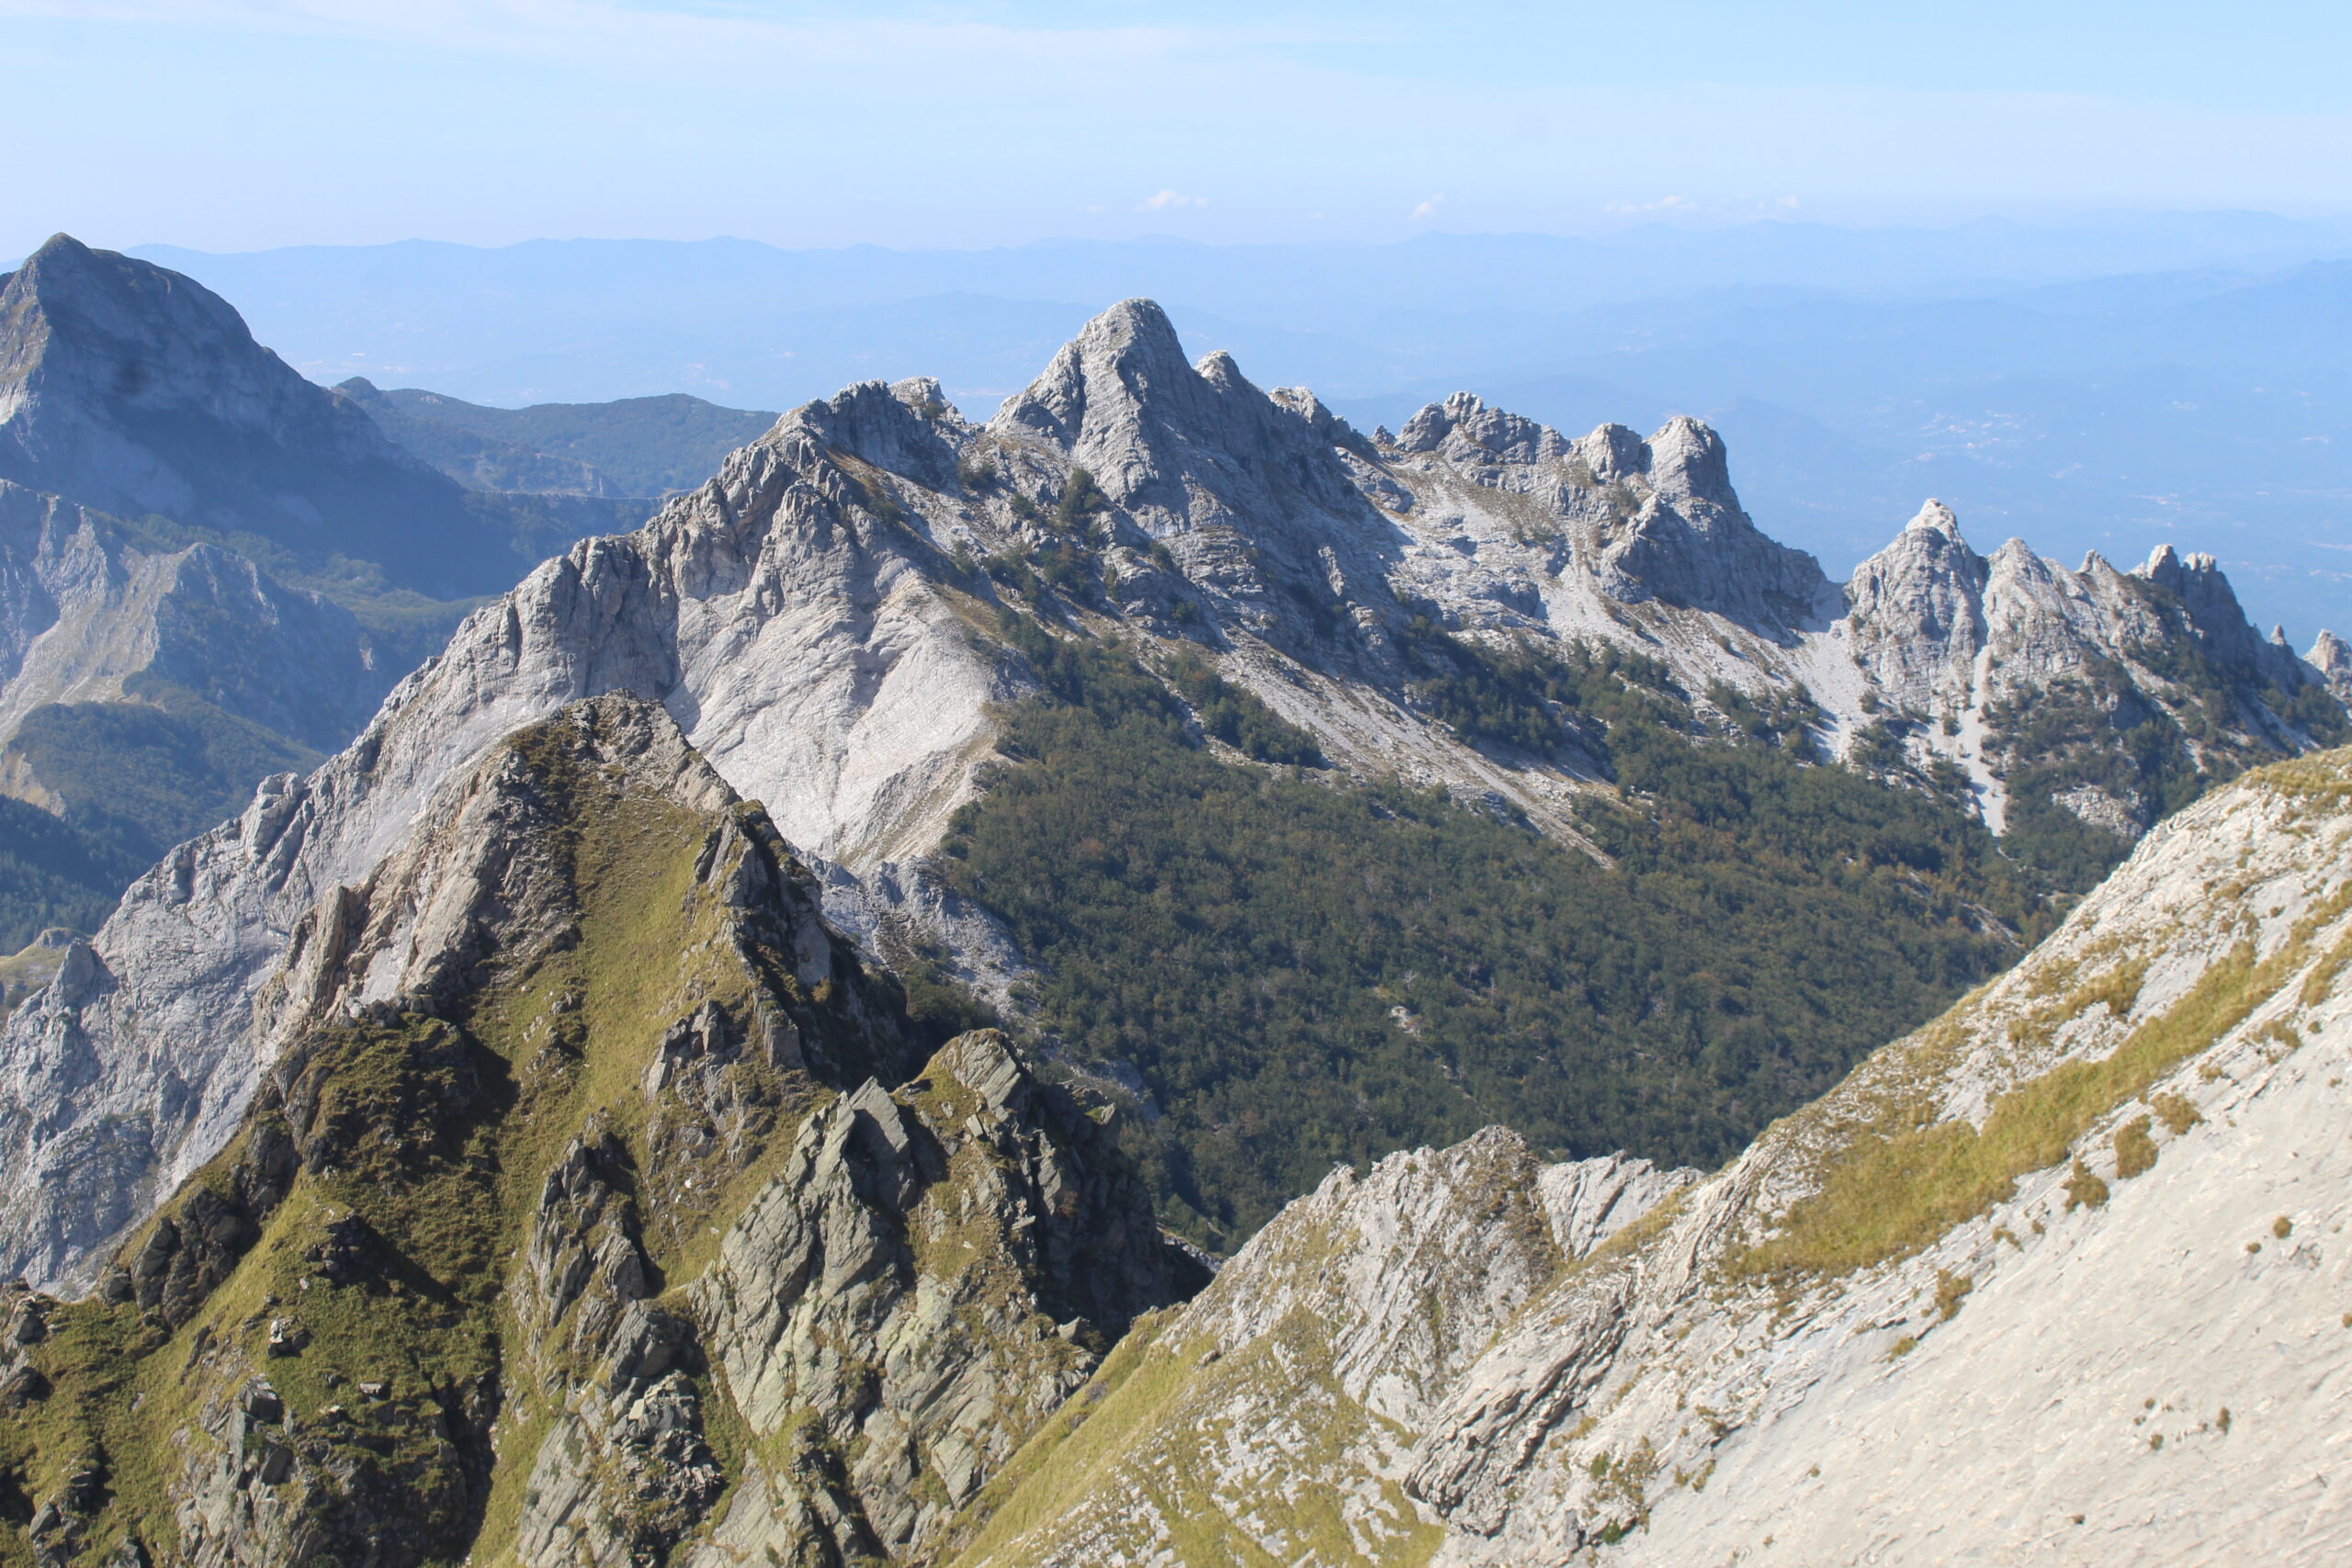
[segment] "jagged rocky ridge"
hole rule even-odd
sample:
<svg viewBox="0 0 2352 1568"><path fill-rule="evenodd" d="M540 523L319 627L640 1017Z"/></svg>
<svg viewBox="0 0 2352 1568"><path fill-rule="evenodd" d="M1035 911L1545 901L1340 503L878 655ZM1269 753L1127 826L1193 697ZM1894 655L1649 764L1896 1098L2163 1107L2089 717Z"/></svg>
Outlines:
<svg viewBox="0 0 2352 1568"><path fill-rule="evenodd" d="M11 1286L0 1369L0 1478L28 1517L0 1529L0 1556L34 1562L618 1564L920 1558L953 1515L1143 1312L1182 1298L1205 1274L1159 1235L1143 1186L1083 1106L1035 1078L998 1033L964 1034L924 1060L888 981L869 975L820 917L814 885L758 808L737 800L657 706L609 694L515 732L435 795L413 835L369 879L328 894L300 922L267 1002L287 1041L225 1148L107 1261L92 1297L68 1304Z"/></svg>
<svg viewBox="0 0 2352 1568"><path fill-rule="evenodd" d="M1193 1304L1148 1322L1002 1476L974 1514L967 1565L1277 1561L1298 1563L1837 1563L1931 1560L2335 1562L2352 1544L2343 1463L2324 1440L2351 1416L2338 1369L2352 1330L2352 1180L2345 1083L2352 1051L2352 751L2337 750L2254 774L2172 818L2028 959L1927 1028L1869 1058L1834 1094L1777 1124L1722 1172L1662 1174L1624 1159L1539 1168L1507 1133L1392 1156L1363 1176L1340 1171L1259 1235Z"/></svg>
<svg viewBox="0 0 2352 1568"><path fill-rule="evenodd" d="M1954 754L1980 775L1978 797L1998 816L2006 757L1986 716L2073 670L2106 682L2086 702L2112 733L2075 742L2086 776L2112 782L2126 707L2198 702L2197 750L2216 769L2302 745L2343 718L2319 671L2252 637L2211 562L2160 554L2145 574L2067 573L2010 546L1989 570L1932 511L1841 593L1808 558L1768 540L1740 509L1713 432L1679 419L1645 442L1615 426L1575 441L1462 396L1424 411L1396 437L1355 434L1303 390L1258 391L1223 355L1189 366L1158 307L1130 300L1098 318L984 427L963 423L929 381L863 385L796 411L635 535L583 541L467 621L440 657L399 685L362 737L307 779L270 779L242 818L183 847L135 886L65 983L12 1018L0 1043L6 1258L37 1279L62 1279L219 1149L281 1043L257 1002L292 923L330 891L368 876L435 789L514 728L603 691L661 703L733 788L765 803L787 838L828 863L835 914L871 939L910 921L943 945L962 977L1002 996L1021 960L922 865L994 749L994 706L1030 690L1032 673L996 637L991 604L1201 649L1347 772L1439 784L1575 842L1577 802L1607 784L1568 722L1547 751L1458 733L1424 704L1432 626L1452 628L1440 659L1549 640L1611 639L1651 657L1702 705L1736 690L1813 705L1810 732L1825 752L1865 750L1885 768ZM2129 830L2152 804L2086 783L2072 806Z"/></svg>

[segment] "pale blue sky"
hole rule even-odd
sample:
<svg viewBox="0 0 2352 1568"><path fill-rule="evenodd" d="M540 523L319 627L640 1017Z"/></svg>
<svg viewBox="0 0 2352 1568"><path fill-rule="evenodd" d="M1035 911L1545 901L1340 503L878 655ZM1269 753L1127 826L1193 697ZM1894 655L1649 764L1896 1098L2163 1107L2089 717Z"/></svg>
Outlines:
<svg viewBox="0 0 2352 1568"><path fill-rule="evenodd" d="M1639 5L1162 3L797 4L778 0L656 4L560 0L0 0L0 52L17 152L1 205L0 253L19 254L61 227L107 246L162 241L216 251L424 237L492 244L535 236L750 237L781 244L965 245L1162 232L1205 240L1399 237L1422 230L1586 231L1663 214L1703 220L1779 213L1853 223L2235 206L2308 214L2352 212L2352 6L2292 0L2206 3L1741 4L1700 0Z"/></svg>

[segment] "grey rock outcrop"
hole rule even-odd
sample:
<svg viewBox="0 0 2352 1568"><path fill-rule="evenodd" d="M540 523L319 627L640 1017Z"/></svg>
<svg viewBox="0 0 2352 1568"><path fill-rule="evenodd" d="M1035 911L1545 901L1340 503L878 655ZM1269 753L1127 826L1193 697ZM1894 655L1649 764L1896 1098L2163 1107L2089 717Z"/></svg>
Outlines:
<svg viewBox="0 0 2352 1568"><path fill-rule="evenodd" d="M2352 645L2347 645L2331 631L2323 629L2304 660L2339 700L2352 703Z"/></svg>
<svg viewBox="0 0 2352 1568"><path fill-rule="evenodd" d="M1990 565L1967 546L1952 511L1932 498L1887 548L1860 564L1847 587L1857 660L1897 700L1928 712L1965 706L1976 678L1976 658L1989 639L1984 603Z"/></svg>
<svg viewBox="0 0 2352 1568"><path fill-rule="evenodd" d="M1148 1344L1121 1353L1139 1394L1097 1386L1057 1420L1056 1431L1074 1433L1098 1411L1116 1410L1118 1437L1089 1454L1083 1488L1062 1485L1063 1508L1015 1507L980 1534L961 1562L1032 1565L1213 1560L1220 1546L1284 1562L1408 1559L1429 1531L1401 1488L1414 1445L1461 1376L1560 1272L1697 1179L1697 1171L1661 1172L1642 1159L1603 1158L1544 1167L1517 1135L1496 1127L1451 1148L1393 1154L1362 1175L1342 1168L1259 1232L1191 1304L1137 1335ZM1051 1494L1049 1455L1031 1483Z"/></svg>
<svg viewBox="0 0 2352 1568"><path fill-rule="evenodd" d="M1184 580L1237 631L1339 669L1350 666L1351 648L1332 635L1394 608L1380 581L1397 543L1394 530L1357 491L1335 449L1363 444L1309 394L1268 395L1249 382L1229 355L1215 353L1190 366L1165 314L1152 301L1131 299L1091 321L1032 385L1007 400L986 427L978 450L999 450L1025 475L1042 456L1047 476L1084 468L1114 510L1103 521L1110 547L1157 543L1181 565ZM1131 562L1137 579L1148 576L1148 558Z"/></svg>
<svg viewBox="0 0 2352 1568"><path fill-rule="evenodd" d="M895 1095L871 1081L805 1123L782 1170L736 1223L692 1297L741 1416L757 1438L780 1445L775 1463L755 1461L707 1547L687 1562L702 1568L773 1554L830 1562L923 1556L949 1519L1088 1375L1137 1314L1182 1299L1203 1281L1188 1256L1160 1239L1144 1184L1074 1101L1032 1077L996 1032L962 1035Z"/></svg>
<svg viewBox="0 0 2352 1568"><path fill-rule="evenodd" d="M656 1272L639 1240L627 1148L609 1130L593 1128L570 1145L547 1176L530 1226L526 1265L509 1286L521 1343L516 1370L522 1399L555 1406L551 1427L532 1456L515 1550L524 1564L598 1564L616 1568L661 1557L698 1523L727 1486L727 1476L705 1433L699 1337L692 1319L654 1301Z"/></svg>
<svg viewBox="0 0 2352 1568"><path fill-rule="evenodd" d="M2055 699L2091 707L2117 732L2221 688L2233 694L2227 708L2204 713L2210 731L2189 748L2290 755L2311 741L2296 726L2294 698L2325 679L2280 645L2257 637L2212 558L2159 547L2139 569L2122 573L2095 554L2074 572L2011 540L1987 558L1969 547L1951 510L1931 500L1892 545L1859 567L1848 588L1849 614L1833 632L1851 652L1877 711L1906 732L1913 750L1959 763L1975 782L1988 822L2006 826L2011 776L2061 760L2017 750L2018 714ZM2128 841L2150 825L2143 801L2112 793L2107 749L2086 744L2078 779L2050 795L2063 807ZM2341 719L2340 698L2327 711Z"/></svg>

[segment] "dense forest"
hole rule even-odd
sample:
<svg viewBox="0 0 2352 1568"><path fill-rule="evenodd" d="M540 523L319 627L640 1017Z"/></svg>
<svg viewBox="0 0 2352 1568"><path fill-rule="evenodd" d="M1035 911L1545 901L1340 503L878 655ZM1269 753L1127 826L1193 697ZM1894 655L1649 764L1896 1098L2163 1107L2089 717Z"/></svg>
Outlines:
<svg viewBox="0 0 2352 1568"><path fill-rule="evenodd" d="M1315 756L1310 739L1183 658L1163 682L1120 644L1060 638L1010 615L1004 632L1038 672L1044 694L1009 715L1003 771L957 820L944 858L963 892L999 912L1043 968L1042 1021L1077 1061L1126 1064L1148 1085L1152 1102L1128 1141L1151 1164L1169 1221L1210 1243L1238 1241L1331 1167L1503 1122L1564 1156L1627 1149L1662 1160L1713 1164L1737 1151L1767 1121L1822 1092L1861 1055L1916 1025L2013 958L2049 920L2049 903L1957 803L1800 756L1794 715L1734 708L1709 725L1650 668L1610 651L1496 654L1423 627L1421 702L1463 729L1598 752L1616 775L1624 806L1597 795L1584 826L1611 865L1514 821L1394 783L1359 784L1293 760ZM1265 759L1269 766L1226 761L1202 742L1203 727Z"/></svg>
<svg viewBox="0 0 2352 1568"><path fill-rule="evenodd" d="M84 831L31 805L0 795L0 958L17 953L47 927L61 926L85 933L94 931L112 909L122 888L153 860L141 851Z"/></svg>

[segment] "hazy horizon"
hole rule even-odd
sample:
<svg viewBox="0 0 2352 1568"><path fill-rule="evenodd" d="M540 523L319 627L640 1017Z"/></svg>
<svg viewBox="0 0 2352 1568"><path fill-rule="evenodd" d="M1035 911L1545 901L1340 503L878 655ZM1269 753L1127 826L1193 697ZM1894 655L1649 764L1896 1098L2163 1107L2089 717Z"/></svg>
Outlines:
<svg viewBox="0 0 2352 1568"><path fill-rule="evenodd" d="M425 236L482 245L556 233L685 239L726 232L782 245L971 246L1158 233L1220 242L1393 238L1432 230L1586 233L1647 218L1804 217L1838 224L1949 223L1991 214L2045 220L2110 211L2256 209L2303 216L2352 214L2352 13L2307 0L2216 8L2178 0L2050 7L2016 0L1898 7L1831 0L1768 6L1729 0L1532 7L1478 0L1439 9L1385 0L1118 0L1083 6L1054 0L0 0L16 117L40 146L12 180L0 248L22 252L60 228L112 249L158 242L220 252Z"/></svg>

